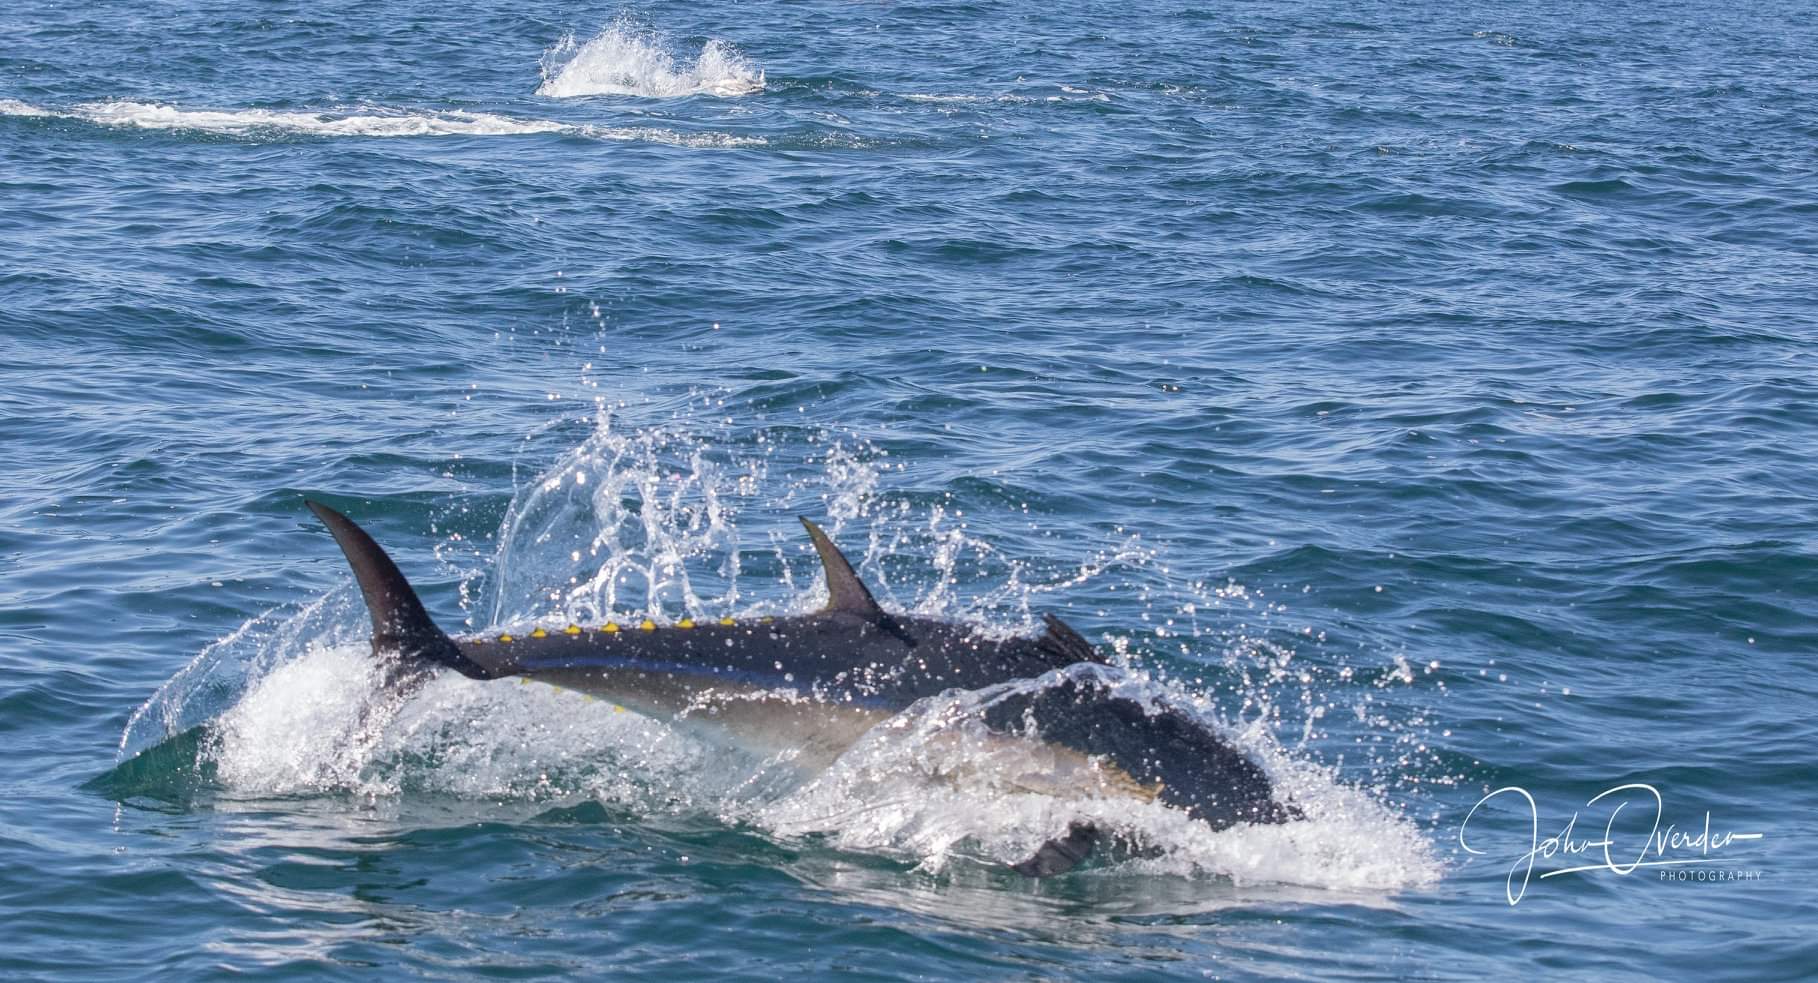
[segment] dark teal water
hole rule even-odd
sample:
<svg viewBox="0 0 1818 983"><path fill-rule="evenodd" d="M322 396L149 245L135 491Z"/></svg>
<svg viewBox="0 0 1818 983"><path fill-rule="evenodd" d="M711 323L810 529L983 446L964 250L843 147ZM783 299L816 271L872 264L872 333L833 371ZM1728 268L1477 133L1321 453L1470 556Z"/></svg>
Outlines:
<svg viewBox="0 0 1818 983"><path fill-rule="evenodd" d="M23 0L0 13L0 974L9 978L257 976L993 978L1809 978L1817 827L1818 560L1818 31L1797 4L1554 6L864 4L571 6L396 3L72 5ZM999 869L1080 805L949 770L960 749L916 715L807 782L549 687L442 680L400 708L375 703L351 578L303 497L344 507L392 549L444 623L476 629L615 614L671 619L808 610L818 587L794 514L823 515L890 605L1020 632L1054 609L1127 663L1133 686L1201 707L1308 806L1308 824L1214 834L1137 803L1106 805L1159 850L1034 884ZM1642 853L1654 807L1631 782L1660 791L1662 826L1760 837ZM1573 852L1543 857L1515 906L1510 865L1580 811ZM1618 859L1675 864L1538 877L1599 862L1607 823Z"/></svg>

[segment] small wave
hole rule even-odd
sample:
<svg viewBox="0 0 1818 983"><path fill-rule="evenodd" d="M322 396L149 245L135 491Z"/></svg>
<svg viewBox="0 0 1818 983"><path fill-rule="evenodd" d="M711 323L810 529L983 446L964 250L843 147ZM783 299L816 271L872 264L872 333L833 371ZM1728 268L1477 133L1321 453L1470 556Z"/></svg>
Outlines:
<svg viewBox="0 0 1818 983"><path fill-rule="evenodd" d="M911 101L941 103L967 103L991 101L993 97L977 95L957 94L931 94L912 93L904 95L904 98Z"/></svg>
<svg viewBox="0 0 1818 983"><path fill-rule="evenodd" d="M970 104L987 103L1014 104L1094 102L1107 103L1112 101L1109 93L1063 84L1058 87L1058 92L1040 90L996 93L991 95L955 93L905 93L900 97L908 101L941 104Z"/></svg>
<svg viewBox="0 0 1818 983"><path fill-rule="evenodd" d="M238 137L295 136L385 138L443 136L506 136L556 133L606 140L648 142L696 148L734 148L766 145L766 139L718 132L688 132L652 127L611 127L461 111L415 112L368 108L357 111L199 110L126 100L84 103L65 110L51 110L15 100L0 100L0 115L72 119L109 127L198 132Z"/></svg>
<svg viewBox="0 0 1818 983"><path fill-rule="evenodd" d="M661 98L702 94L723 97L737 97L761 91L765 86L764 74L729 44L716 39L708 41L693 62L678 62L660 36L634 28L628 22L618 21L587 43L578 45L572 34L565 36L545 54L543 66L544 82L535 92L539 95L560 98L595 95L626 95Z"/></svg>
<svg viewBox="0 0 1818 983"><path fill-rule="evenodd" d="M607 127L592 125L580 125L573 131L587 137L607 140L648 142L695 148L720 149L759 147L768 145L769 141L764 137L744 136L721 132L687 132L651 127Z"/></svg>

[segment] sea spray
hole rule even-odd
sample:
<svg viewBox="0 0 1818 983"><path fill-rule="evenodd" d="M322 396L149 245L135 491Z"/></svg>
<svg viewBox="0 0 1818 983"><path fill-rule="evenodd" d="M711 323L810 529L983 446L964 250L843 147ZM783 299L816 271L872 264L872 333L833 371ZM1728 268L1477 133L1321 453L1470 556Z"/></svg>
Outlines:
<svg viewBox="0 0 1818 983"><path fill-rule="evenodd" d="M699 95L734 97L760 92L765 86L764 73L730 45L717 39L707 41L693 60L677 59L664 35L638 28L622 18L585 43L578 43L572 34L566 35L546 52L543 59L543 81L536 94L558 98L599 95L620 95L659 98Z"/></svg>

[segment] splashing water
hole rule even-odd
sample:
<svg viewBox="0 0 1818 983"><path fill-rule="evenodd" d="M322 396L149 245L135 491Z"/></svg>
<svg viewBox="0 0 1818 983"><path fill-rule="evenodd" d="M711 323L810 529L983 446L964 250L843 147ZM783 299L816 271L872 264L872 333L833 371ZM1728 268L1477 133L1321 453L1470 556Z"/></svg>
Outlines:
<svg viewBox="0 0 1818 983"><path fill-rule="evenodd" d="M966 620L989 634L1029 633L1039 624L1033 605L1039 596L1079 585L1118 563L1141 560L1145 553L1126 543L1054 578L1039 577L974 536L941 504L922 509L877 494L886 453L868 445L851 446L828 434L807 435L813 451L792 476L773 481L770 469L780 443L762 434L753 442L665 427L625 428L603 413L589 435L519 493L502 524L500 547L483 578L464 587L484 614L481 624L510 626L540 620L592 623L633 615L665 623L685 617L754 616L805 612L825 603L819 569L794 514L817 513L860 570L868 585L894 607L948 620ZM967 585L966 559L1002 580L998 585ZM781 584L783 597L770 592L748 597L740 583L747 578ZM921 583L901 586L891 574L911 566ZM865 522L866 540L843 535L858 522ZM746 512L761 517L762 524L737 519Z"/></svg>
<svg viewBox="0 0 1818 983"><path fill-rule="evenodd" d="M977 691L954 691L923 701L879 726L826 770L783 798L759 804L750 820L781 835L823 832L840 848L912 858L923 870L940 871L959 858L1003 864L1021 860L1074 819L1085 819L1144 849L1139 858L1125 859L1151 874L1215 873L1241 883L1287 883L1341 890L1371 891L1428 882L1438 876L1438 865L1418 831L1373 796L1337 782L1330 771L1289 756L1263 727L1234 731L1191 697L1141 672L1082 664L1036 679L1018 680ZM1083 769L1051 746L993 734L983 724L990 709L1006 700L1085 676L1155 712L1164 708L1187 713L1265 763L1275 784L1306 812L1306 820L1275 826L1241 825L1217 832L1177 810L1130 794L1115 778L1095 773L1096 762Z"/></svg>
<svg viewBox="0 0 1818 983"><path fill-rule="evenodd" d="M750 498L761 484L766 464L760 456L730 462L711 442L664 429L620 430L609 416L601 416L592 435L519 495L504 521L488 609L489 621L498 625L548 616L581 623L600 623L631 608L662 619L667 611L694 617L736 610L741 559L728 496Z"/></svg>
<svg viewBox="0 0 1818 983"><path fill-rule="evenodd" d="M669 799L671 806L711 794L714 773L703 772L705 746L682 731L587 697L541 684L475 686L453 677L437 678L402 702L383 691L366 646L311 647L302 657L278 667L252 687L213 727L204 752L212 756L220 783L238 793L266 795L347 792L373 797L418 793L542 803L577 797L650 809Z"/></svg>
<svg viewBox="0 0 1818 983"><path fill-rule="evenodd" d="M204 725L235 706L277 667L314 647L356 647L356 634L361 628L359 604L352 590L344 587L296 610L275 609L250 620L224 638L208 646L159 688L129 719L120 739L119 756L126 759L181 733Z"/></svg>
<svg viewBox="0 0 1818 983"><path fill-rule="evenodd" d="M1339 782L1336 772L1279 743L1280 712L1301 677L1286 651L1237 644L1225 657L1242 699L1226 717L1204 692L1130 662L1110 667L1084 665L976 691L950 691L890 717L836 757L808 762L789 753L726 746L723 736L694 722L650 720L588 696L538 683L479 683L446 673L405 697L385 692L362 637L364 617L344 588L290 616L258 619L197 657L136 714L121 742L125 756L208 718L199 749L219 787L237 796L353 793L365 797L444 796L508 813L540 804L595 801L643 815L707 815L787 841L818 840L839 849L892 857L936 874L1019 860L1077 818L1092 819L1134 849L1110 850L1107 874L1217 875L1239 884L1273 883L1369 894L1431 882L1442 868L1416 826L1371 791ZM872 537L862 567L875 572L899 550L937 555L937 579L914 603L921 614L1002 618L1042 591L1077 587L1146 556L1130 549L1048 582L1006 563L1007 586L962 591L954 555L993 556L937 506L918 511L879 492L881 452L816 435L803 458L789 459L774 440L746 441L670 428L629 428L601 415L591 434L520 491L503 522L496 555L473 602L493 624L556 620L597 621L633 609L700 616L804 611L821 603L805 545L771 530L755 548L741 545L741 513L768 515L818 494L831 523L867 518ZM1130 791L1088 759L990 730L983 724L990 707L1083 673L1142 705L1190 714L1260 761L1280 791L1307 813L1305 822L1218 831Z"/></svg>
<svg viewBox="0 0 1818 983"><path fill-rule="evenodd" d="M761 91L765 85L764 73L723 40L708 40L693 62L679 62L668 50L666 39L652 32L640 30L621 18L585 44L578 44L570 33L545 53L543 64L544 80L536 94L559 98L596 95L623 95L664 98L702 94L723 97L737 97Z"/></svg>

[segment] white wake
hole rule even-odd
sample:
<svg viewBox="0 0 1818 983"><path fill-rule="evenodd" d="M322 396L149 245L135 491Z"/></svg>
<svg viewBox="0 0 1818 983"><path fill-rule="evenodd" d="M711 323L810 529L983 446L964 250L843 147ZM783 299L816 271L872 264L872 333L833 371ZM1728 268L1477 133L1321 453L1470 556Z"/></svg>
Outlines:
<svg viewBox="0 0 1818 983"><path fill-rule="evenodd" d="M0 99L0 116L72 119L104 127L204 133L248 139L310 137L326 138L483 137L559 134L603 140L648 142L702 148L763 146L765 139L718 132L688 132L659 127L618 127L454 110L426 111L370 107L283 111L262 109L195 109L148 102L120 100L81 103L62 110L36 106L16 100Z"/></svg>

